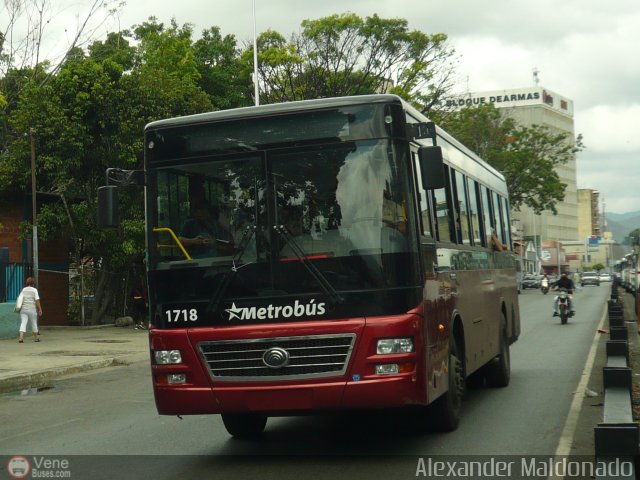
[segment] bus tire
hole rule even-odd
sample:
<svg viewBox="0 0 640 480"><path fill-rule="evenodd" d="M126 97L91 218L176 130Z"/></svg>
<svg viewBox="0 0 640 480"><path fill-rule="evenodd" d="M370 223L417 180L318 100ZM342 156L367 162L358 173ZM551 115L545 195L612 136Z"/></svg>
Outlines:
<svg viewBox="0 0 640 480"><path fill-rule="evenodd" d="M500 347L499 354L490 361L486 368L485 375L488 387L507 387L510 381L510 347L507 332L507 321L503 312L501 315L500 340L499 338Z"/></svg>
<svg viewBox="0 0 640 480"><path fill-rule="evenodd" d="M256 439L262 435L267 421L267 416L253 413L230 413L221 415L225 427L228 433L233 436L240 439Z"/></svg>
<svg viewBox="0 0 640 480"><path fill-rule="evenodd" d="M448 388L447 392L435 400L431 407L429 416L437 430L443 432L451 431L455 430L458 426L461 415L462 406L465 390L464 367L463 362L458 353L459 350L453 335L450 337L448 379Z"/></svg>

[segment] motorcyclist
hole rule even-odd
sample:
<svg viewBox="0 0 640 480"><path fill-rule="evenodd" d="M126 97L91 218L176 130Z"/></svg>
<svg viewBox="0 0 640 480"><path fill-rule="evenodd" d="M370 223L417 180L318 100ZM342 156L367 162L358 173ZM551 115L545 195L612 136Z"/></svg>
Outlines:
<svg viewBox="0 0 640 480"><path fill-rule="evenodd" d="M541 280L541 289L546 289L548 292L549 286L549 280L547 275L545 274Z"/></svg>
<svg viewBox="0 0 640 480"><path fill-rule="evenodd" d="M566 290L569 295L569 304L570 314L572 317L575 313L572 295L575 289L575 285L571 278L568 277L566 272L563 272L559 280L555 283L554 290ZM553 316L558 316L557 308L558 306L559 298L557 295L554 301L554 305Z"/></svg>

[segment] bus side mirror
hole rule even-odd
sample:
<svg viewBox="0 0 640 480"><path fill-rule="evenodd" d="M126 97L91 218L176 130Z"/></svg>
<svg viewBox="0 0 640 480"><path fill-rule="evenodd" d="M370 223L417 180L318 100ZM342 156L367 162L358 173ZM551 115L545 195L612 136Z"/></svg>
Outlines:
<svg viewBox="0 0 640 480"><path fill-rule="evenodd" d="M103 229L112 229L117 228L119 224L117 186L109 185L111 186L103 186L98 188L98 218L97 220L98 228Z"/></svg>
<svg viewBox="0 0 640 480"><path fill-rule="evenodd" d="M430 190L444 188L445 186L444 166L443 159L442 150L440 146L421 146L418 150L418 156L420 165L422 185L425 190Z"/></svg>

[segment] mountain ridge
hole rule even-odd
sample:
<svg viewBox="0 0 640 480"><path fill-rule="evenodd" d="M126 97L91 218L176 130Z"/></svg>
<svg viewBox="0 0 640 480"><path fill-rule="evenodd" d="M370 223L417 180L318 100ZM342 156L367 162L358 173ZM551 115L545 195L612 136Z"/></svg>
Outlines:
<svg viewBox="0 0 640 480"><path fill-rule="evenodd" d="M636 211L620 214L613 212L606 212L606 230L611 232L615 240L619 243L623 242L630 232L640 227L640 211Z"/></svg>

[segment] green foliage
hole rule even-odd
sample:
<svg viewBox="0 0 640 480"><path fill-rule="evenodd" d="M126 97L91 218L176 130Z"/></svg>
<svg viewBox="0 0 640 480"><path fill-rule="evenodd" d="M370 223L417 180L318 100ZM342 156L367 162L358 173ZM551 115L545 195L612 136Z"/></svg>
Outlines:
<svg viewBox="0 0 640 480"><path fill-rule="evenodd" d="M640 248L640 228L636 228L629 232L623 239L622 244L634 247L636 251Z"/></svg>
<svg viewBox="0 0 640 480"><path fill-rule="evenodd" d="M212 110L211 95L200 88L201 68L193 47L190 27L177 27L174 22L167 28L151 19L131 32L108 35L105 41L92 43L87 56L80 48L70 52L65 63L44 82L36 82L30 72L11 71L0 83L6 103L1 111L5 121L0 131L5 147L0 155L0 188L29 192L31 184L30 154L32 137L36 153L36 182L38 191L52 194L48 198L58 199L41 206L38 215L38 237L44 241L64 235L72 240L72 256L75 263L91 258L101 267L96 283L96 308L93 315L99 316L114 294L116 286L109 283L116 277L115 272L125 272L141 262L144 252L143 191L138 188L127 188L120 192L122 224L119 230L107 232L96 229L97 208L96 191L104 182L106 167L136 169L142 165L142 136L145 123L160 118L197 113ZM25 221L21 228L23 237L31 233L31 224ZM48 75L43 65L41 70L43 78Z"/></svg>
<svg viewBox="0 0 640 480"><path fill-rule="evenodd" d="M489 104L476 107L466 108L453 112L433 112L432 118L460 141L503 174L507 181L512 207L517 209L524 205L531 207L537 214L547 209L557 214L556 203L563 200L566 186L559 177L556 168L565 164L583 147L580 134L574 144L568 133L557 133L547 127L538 125L527 127L518 124L511 118L502 115L500 110Z"/></svg>
<svg viewBox="0 0 640 480"><path fill-rule="evenodd" d="M94 42L89 48L89 56L95 61L104 65L106 71L108 71L111 65L113 68L114 72L120 72L119 76L125 71L131 70L134 64L136 50L127 39L131 32L125 31L117 33L109 33L103 42L99 41Z"/></svg>
<svg viewBox="0 0 640 480"><path fill-rule="evenodd" d="M235 37L228 35L223 38L218 27L212 27L202 33L202 38L195 42L193 47L200 77L199 86L209 95L212 106L218 109L226 109L250 105L252 101L251 97L253 89L251 71L244 68L236 42Z"/></svg>
<svg viewBox="0 0 640 480"><path fill-rule="evenodd" d="M352 13L302 21L302 30L288 41L276 31L263 32L258 39L259 76L261 85L261 102L268 103L336 96L356 95L385 92L395 93L414 103L424 110L428 110L450 89L453 69L453 51L447 44L447 36L441 33L430 35L422 32L409 30L407 21L403 19L383 19L375 15L364 19ZM252 61L253 55L250 49L243 53L243 60L248 66Z"/></svg>
<svg viewBox="0 0 640 480"><path fill-rule="evenodd" d="M605 269L605 267L603 264L599 263L592 265L591 269L597 272L599 272Z"/></svg>

